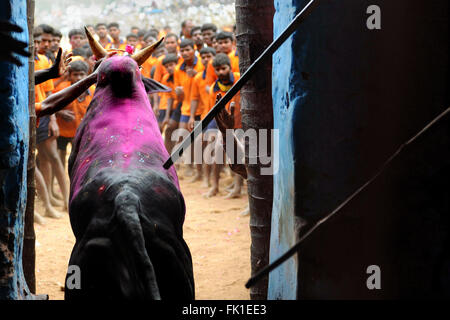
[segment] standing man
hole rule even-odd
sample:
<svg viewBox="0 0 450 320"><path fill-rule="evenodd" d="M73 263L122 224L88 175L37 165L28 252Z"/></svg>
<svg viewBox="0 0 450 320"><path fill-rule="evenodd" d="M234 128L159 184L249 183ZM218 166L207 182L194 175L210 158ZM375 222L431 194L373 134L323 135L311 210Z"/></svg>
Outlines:
<svg viewBox="0 0 450 320"><path fill-rule="evenodd" d="M64 170L57 151L56 143L56 139L59 135L59 129L54 115L42 118L36 131L36 144L38 152L39 168L38 176L41 172L44 179L49 198L52 204L59 204L53 195L51 186L52 176L52 171L56 176L62 192L64 209L67 210L68 206L68 191L64 175ZM38 27L34 32L35 42L35 71L46 69L51 67L51 62L44 54L49 49L53 30L46 29L44 43L42 43L43 29ZM35 99L36 103L40 103L49 95L54 88L52 79L35 86ZM46 215L57 217L59 216L51 210L47 210Z"/></svg>
<svg viewBox="0 0 450 320"><path fill-rule="evenodd" d="M99 41L103 48L107 48L106 47L111 41L108 36L108 32L106 23L98 23L95 27L96 32L99 38Z"/></svg>
<svg viewBox="0 0 450 320"><path fill-rule="evenodd" d="M191 37L191 29L192 29L194 25L191 19L187 19L189 20L186 20L181 23L181 35L180 35L182 40L185 39L190 39Z"/></svg>
<svg viewBox="0 0 450 320"><path fill-rule="evenodd" d="M111 40L108 36L108 29L106 23L102 22L100 22L95 25L95 32L96 32L98 36L98 40L104 49L110 42L111 44Z"/></svg>
<svg viewBox="0 0 450 320"><path fill-rule="evenodd" d="M112 39L112 42L108 44L105 48L106 49L114 49L125 50L126 46L126 42L122 39L120 37L120 30L119 25L117 22L113 22L108 25L107 30L108 28L108 32Z"/></svg>
<svg viewBox="0 0 450 320"><path fill-rule="evenodd" d="M201 30L203 40L205 44L209 47L213 47L213 39L212 39L215 35L217 31L217 26L211 23L206 23L202 25Z"/></svg>
<svg viewBox="0 0 450 320"><path fill-rule="evenodd" d="M205 47L201 30L201 27L197 26L194 26L191 31L191 35L192 39L193 40L195 45L196 55L198 56L201 49Z"/></svg>
<svg viewBox="0 0 450 320"><path fill-rule="evenodd" d="M83 46L85 38L85 34L83 30L79 29L71 29L69 33L69 43L70 41L72 51Z"/></svg>
<svg viewBox="0 0 450 320"><path fill-rule="evenodd" d="M174 80L175 92L178 99L182 101L181 112L181 116L179 122L179 128L188 130L188 123L191 116L190 106L191 102L191 89L194 77L198 72L202 72L205 68L199 58L195 55L194 42L190 39L183 39L180 44L180 53L183 59L182 63L176 67L174 74ZM194 121L199 121L203 110L197 109L194 115ZM201 164L197 164L197 175L202 176ZM191 160L194 160L194 148L191 148ZM187 175L191 175L192 170L190 170L190 166L188 166Z"/></svg>

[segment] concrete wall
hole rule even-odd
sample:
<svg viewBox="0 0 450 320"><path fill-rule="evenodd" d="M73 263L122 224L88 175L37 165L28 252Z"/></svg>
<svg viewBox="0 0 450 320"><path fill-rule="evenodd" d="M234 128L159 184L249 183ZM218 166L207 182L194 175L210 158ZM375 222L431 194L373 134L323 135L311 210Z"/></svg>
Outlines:
<svg viewBox="0 0 450 320"><path fill-rule="evenodd" d="M28 89L28 58L19 58L23 65L19 67L7 62L0 61L0 108L1 112L0 121L0 299L17 299L24 298L29 292L23 276L22 261L22 255L26 193L26 178L29 132ZM25 0L0 1L0 19L9 21L22 27L24 31L14 36L18 39L28 43L28 33Z"/></svg>
<svg viewBox="0 0 450 320"><path fill-rule="evenodd" d="M339 1L320 1L319 6L290 39L274 56L273 86L275 127L280 128L280 171L274 180L274 200L271 260L287 249L295 238L293 213L303 223L303 232L330 212L372 176L396 149L421 129L433 118L448 107L448 1L390 0L366 1L343 0ZM329 298L337 299L360 298L438 297L450 294L450 236L448 192L450 183L443 178L450 168L448 132L446 120L409 148L380 176L375 183L338 215L324 224L302 246L298 262L297 299ZM272 273L269 280L270 298L293 298L296 260L292 260ZM304 0L276 1L275 36L308 1ZM381 268L382 290L369 290L366 285L368 265L377 265ZM381 30L369 30L366 25L368 6L376 4L381 8Z"/></svg>

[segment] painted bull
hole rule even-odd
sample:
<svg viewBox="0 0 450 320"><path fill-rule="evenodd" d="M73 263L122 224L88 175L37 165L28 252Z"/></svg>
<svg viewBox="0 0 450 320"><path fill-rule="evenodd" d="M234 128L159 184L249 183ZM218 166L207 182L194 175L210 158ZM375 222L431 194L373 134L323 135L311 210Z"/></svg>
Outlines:
<svg viewBox="0 0 450 320"><path fill-rule="evenodd" d="M69 263L80 267L81 289L69 289L66 284L65 299L194 299L194 285L191 254L183 238L183 226L185 214L185 205L175 169L164 170L163 163L169 156L164 146L156 118L151 108L138 66L148 58L156 46L145 48L136 56L108 56L98 67L97 84L94 96L85 116L77 131L69 160L70 190L69 212L71 224L76 240ZM106 51L86 32L96 58L107 56Z"/></svg>

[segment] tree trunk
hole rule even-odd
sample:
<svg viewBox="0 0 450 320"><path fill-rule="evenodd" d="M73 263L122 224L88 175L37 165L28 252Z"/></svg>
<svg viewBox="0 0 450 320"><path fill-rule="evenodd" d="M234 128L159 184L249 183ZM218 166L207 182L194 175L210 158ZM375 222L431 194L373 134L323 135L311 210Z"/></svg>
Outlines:
<svg viewBox="0 0 450 320"><path fill-rule="evenodd" d="M260 162L258 156L255 164L251 164L249 157L249 143L245 140L246 158L248 177L248 190L250 214L251 248L251 272L252 276L269 263L269 257L273 188L273 175L261 175L261 168L268 167ZM263 0L259 1L249 0L236 0L237 47L240 61L239 66L242 75L247 69L273 40L273 19L274 11L273 0ZM241 109L243 130L254 129L258 132L262 129L267 129L269 134L273 128L273 116L271 82L271 60L268 61L241 90ZM255 300L267 299L268 276L250 289L250 299ZM268 156L271 151L270 135L267 140Z"/></svg>
<svg viewBox="0 0 450 320"><path fill-rule="evenodd" d="M27 169L27 202L25 214L24 242L23 249L23 255L22 262L24 271L24 275L28 286L31 293L36 294L35 271L35 241L34 218L35 184L35 160L36 138L36 118L35 109L34 76L34 41L33 36L34 14L35 0L27 0L27 18L29 37L29 44L28 49L31 54L28 62L29 68L29 101L30 127L29 149Z"/></svg>

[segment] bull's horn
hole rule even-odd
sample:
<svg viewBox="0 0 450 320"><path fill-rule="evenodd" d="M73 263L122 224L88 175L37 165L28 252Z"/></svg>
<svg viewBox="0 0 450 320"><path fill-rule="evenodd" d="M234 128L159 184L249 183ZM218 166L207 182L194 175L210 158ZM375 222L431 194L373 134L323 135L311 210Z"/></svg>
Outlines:
<svg viewBox="0 0 450 320"><path fill-rule="evenodd" d="M89 43L89 44L93 53L97 59L98 60L106 56L107 56L108 53L107 52L98 41L94 39L94 38L85 25L84 27Z"/></svg>
<svg viewBox="0 0 450 320"><path fill-rule="evenodd" d="M143 64L151 55L158 46L163 42L164 38L163 36L160 40L145 48L136 53L131 56L137 63L139 66Z"/></svg>

